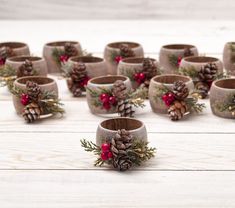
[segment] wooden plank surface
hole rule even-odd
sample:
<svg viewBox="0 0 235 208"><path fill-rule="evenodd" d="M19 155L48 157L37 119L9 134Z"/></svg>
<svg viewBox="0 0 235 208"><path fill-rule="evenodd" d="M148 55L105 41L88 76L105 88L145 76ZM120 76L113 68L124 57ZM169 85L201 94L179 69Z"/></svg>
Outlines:
<svg viewBox="0 0 235 208"><path fill-rule="evenodd" d="M211 19L209 20L225 19L229 20L235 18L234 9L235 9L235 5L233 0L214 1L210 0L203 1L203 0L196 1L192 0L148 0L120 0L116 1L104 0L88 0L84 1L68 0L40 0L36 1L20 0L1 0L0 9L1 9L0 18L3 19L68 19L87 19L91 20L98 19L127 19L131 20L140 19L155 19L159 20L164 19L181 19L185 20L192 19Z"/></svg>
<svg viewBox="0 0 235 208"><path fill-rule="evenodd" d="M65 81L59 77L50 75L55 78L59 87L60 96L67 112L64 118L45 120L37 124L26 125L22 119L16 115L9 93L6 88L0 88L0 208L41 208L114 207L235 207L234 192L235 182L234 121L216 117L210 113L209 100L201 100L206 103L207 108L203 114L187 118L178 122L172 122L165 116L152 113L148 101L144 110L137 110L136 118L140 119L146 124L150 145L157 147L157 155L143 166L126 173L118 173L107 167L97 168L93 166L94 155L84 152L80 146L80 139L84 138L94 140L96 129L99 122L107 118L94 115L90 113L85 98L73 98L68 91ZM148 56L158 58L158 53L162 44L178 42L192 43L198 46L200 53L215 56L221 58L223 46L226 41L234 40L235 24L229 21L205 22L192 21L188 22L174 21L51 21L0 21L0 41L15 40L28 42L33 54L40 55L44 43L52 40L67 39L79 40L87 50L101 57L104 46L110 41L123 40L133 40L142 43Z"/></svg>

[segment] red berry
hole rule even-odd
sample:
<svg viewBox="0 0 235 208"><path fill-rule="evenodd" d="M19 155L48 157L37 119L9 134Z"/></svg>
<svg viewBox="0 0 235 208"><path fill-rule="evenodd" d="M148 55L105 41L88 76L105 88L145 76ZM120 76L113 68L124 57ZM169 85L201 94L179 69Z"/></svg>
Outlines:
<svg viewBox="0 0 235 208"><path fill-rule="evenodd" d="M105 93L102 93L100 96L100 100L104 103L105 102L109 102L109 95Z"/></svg>
<svg viewBox="0 0 235 208"><path fill-rule="evenodd" d="M182 60L182 57L178 57L177 62L177 66L179 67Z"/></svg>
<svg viewBox="0 0 235 208"><path fill-rule="evenodd" d="M108 110L112 107L111 106L109 102L104 102L103 104L103 108L107 110Z"/></svg>
<svg viewBox="0 0 235 208"><path fill-rule="evenodd" d="M29 96L26 94L22 94L21 97L21 101L22 105L27 105L29 102Z"/></svg>
<svg viewBox="0 0 235 208"><path fill-rule="evenodd" d="M116 56L115 58L115 62L118 64L122 59L122 56Z"/></svg>
<svg viewBox="0 0 235 208"><path fill-rule="evenodd" d="M110 96L112 97L109 97L109 101L112 105L116 105L117 102L115 97L114 96Z"/></svg>
<svg viewBox="0 0 235 208"><path fill-rule="evenodd" d="M5 63L5 59L0 58L0 65L4 65Z"/></svg>
<svg viewBox="0 0 235 208"><path fill-rule="evenodd" d="M143 73L139 73L139 79L142 81L144 81L145 77L145 74Z"/></svg>
<svg viewBox="0 0 235 208"><path fill-rule="evenodd" d="M162 100L165 101L166 101L167 97L167 94L165 94L162 96Z"/></svg>
<svg viewBox="0 0 235 208"><path fill-rule="evenodd" d="M169 93L164 94L162 97L162 99L167 106L169 106L175 101L175 97L174 94L169 92Z"/></svg>
<svg viewBox="0 0 235 208"><path fill-rule="evenodd" d="M108 143L103 143L101 147L102 151L102 152L106 152L106 153L110 151L110 144Z"/></svg>
<svg viewBox="0 0 235 208"><path fill-rule="evenodd" d="M113 156L112 152L108 152L108 158L113 158Z"/></svg>
<svg viewBox="0 0 235 208"><path fill-rule="evenodd" d="M68 61L69 57L66 55L61 55L59 59L60 59L61 63L62 61L63 63Z"/></svg>
<svg viewBox="0 0 235 208"><path fill-rule="evenodd" d="M139 78L139 73L135 73L134 75L134 79L137 81Z"/></svg>
<svg viewBox="0 0 235 208"><path fill-rule="evenodd" d="M103 152L102 152L100 156L101 156L101 159L105 161L106 160L108 160L108 154Z"/></svg>

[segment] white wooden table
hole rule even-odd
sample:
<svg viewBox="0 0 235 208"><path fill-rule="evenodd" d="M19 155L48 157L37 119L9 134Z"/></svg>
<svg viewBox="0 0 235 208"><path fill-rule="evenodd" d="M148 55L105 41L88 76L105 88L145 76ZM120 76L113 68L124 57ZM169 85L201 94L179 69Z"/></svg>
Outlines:
<svg viewBox="0 0 235 208"><path fill-rule="evenodd" d="M203 114L177 122L171 122L167 117L152 113L148 103L143 111L137 111L136 117L144 122L147 127L150 145L157 147L157 156L143 166L132 171L123 173L116 172L106 167L96 169L93 165L94 156L82 150L79 139L86 138L94 141L96 129L99 122L105 119L91 114L84 98L73 98L68 91L64 80L55 77L58 83L61 97L67 112L65 117L61 119L44 120L39 124L26 125L15 113L10 95L5 88L0 89L0 208L43 208L114 207L217 207L235 207L235 124L233 120L228 120L215 117L211 113L208 100L205 101L207 108ZM235 26L234 22L222 22L138 21L133 22L121 21L77 21L62 22L0 21L0 41L14 40L28 42L34 55L40 55L44 43L53 40L70 39L79 40L84 48L101 56L105 44L111 41L122 40L130 40L142 43L148 56L157 57L161 45L168 43L191 43L198 46L200 53L221 57L224 42L234 40Z"/></svg>

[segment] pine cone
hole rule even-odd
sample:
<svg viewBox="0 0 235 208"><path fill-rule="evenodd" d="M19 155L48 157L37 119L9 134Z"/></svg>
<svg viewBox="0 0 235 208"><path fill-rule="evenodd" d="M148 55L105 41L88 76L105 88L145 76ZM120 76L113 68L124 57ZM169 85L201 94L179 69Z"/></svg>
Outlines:
<svg viewBox="0 0 235 208"><path fill-rule="evenodd" d="M119 48L121 52L120 53L121 57L125 58L130 57L134 57L135 55L133 50L126 44L121 44Z"/></svg>
<svg viewBox="0 0 235 208"><path fill-rule="evenodd" d="M208 84L207 84L203 82L197 82L195 86L195 88L197 91L199 98L204 99L208 96L209 88Z"/></svg>
<svg viewBox="0 0 235 208"><path fill-rule="evenodd" d="M70 43L66 43L64 47L65 53L65 55L69 56L67 57L77 56L78 55L78 51L76 47L72 44Z"/></svg>
<svg viewBox="0 0 235 208"><path fill-rule="evenodd" d="M118 130L117 133L113 139L112 137L111 144L111 150L113 154L113 164L114 168L118 168L121 171L125 171L131 168L132 166L132 162L129 156L128 157L128 152L130 149L132 145L132 138L129 132L124 129L120 130Z"/></svg>
<svg viewBox="0 0 235 208"><path fill-rule="evenodd" d="M123 117L133 117L134 111L132 109L132 105L130 104L128 99L124 100L119 100L117 106L117 110L120 116Z"/></svg>
<svg viewBox="0 0 235 208"><path fill-rule="evenodd" d="M27 123L31 123L39 119L40 118L41 110L38 104L34 103L31 103L29 104L24 108L23 113L22 115Z"/></svg>
<svg viewBox="0 0 235 208"><path fill-rule="evenodd" d="M157 68L154 62L154 61L149 58L145 58L143 61L143 72L144 72L147 79L149 80L156 75L157 75Z"/></svg>
<svg viewBox="0 0 235 208"><path fill-rule="evenodd" d="M26 59L24 63L20 66L18 71L17 73L17 77L30 76L32 76L34 72L33 70L33 66L32 62Z"/></svg>
<svg viewBox="0 0 235 208"><path fill-rule="evenodd" d="M168 110L168 114L172 121L176 121L181 119L188 110L186 103L183 101L174 101L173 103Z"/></svg>
<svg viewBox="0 0 235 208"><path fill-rule="evenodd" d="M193 56L194 55L191 50L190 47L186 47L184 51L184 57Z"/></svg>
<svg viewBox="0 0 235 208"><path fill-rule="evenodd" d="M115 82L113 86L112 94L116 97L117 100L123 100L127 98L127 90L126 86L122 80L119 80L115 81Z"/></svg>
<svg viewBox="0 0 235 208"><path fill-rule="evenodd" d="M201 69L198 73L199 78L200 80L205 82L209 82L209 83L214 81L216 78L216 76L218 69L217 65L214 63L211 63L207 64L201 68Z"/></svg>
<svg viewBox="0 0 235 208"><path fill-rule="evenodd" d="M138 87L143 88L147 88L148 89L150 84L150 80L145 80L144 83L143 83Z"/></svg>
<svg viewBox="0 0 235 208"><path fill-rule="evenodd" d="M173 88L173 92L175 96L176 99L179 100L184 100L187 96L188 98L189 92L189 90L183 81L178 81L174 83Z"/></svg>
<svg viewBox="0 0 235 208"><path fill-rule="evenodd" d="M13 51L10 47L4 46L0 48L0 58L1 60L5 60L9 57L13 56L14 55Z"/></svg>
<svg viewBox="0 0 235 208"><path fill-rule="evenodd" d="M86 76L87 78L87 73L85 64L81 62L80 63L74 64L72 69L70 73L71 78L73 82L81 82Z"/></svg>
<svg viewBox="0 0 235 208"><path fill-rule="evenodd" d="M31 81L27 81L26 84L27 95L29 96L30 100L35 102L37 103L40 98L42 92L41 91L40 86L36 83Z"/></svg>
<svg viewBox="0 0 235 208"><path fill-rule="evenodd" d="M74 97L80 97L82 94L82 89L78 86L75 85L77 84L74 84L71 90L71 92L72 92Z"/></svg>

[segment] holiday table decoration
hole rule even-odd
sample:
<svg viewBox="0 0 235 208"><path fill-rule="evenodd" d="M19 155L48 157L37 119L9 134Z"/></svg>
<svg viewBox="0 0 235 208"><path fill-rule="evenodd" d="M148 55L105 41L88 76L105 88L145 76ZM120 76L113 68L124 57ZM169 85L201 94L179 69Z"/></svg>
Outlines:
<svg viewBox="0 0 235 208"><path fill-rule="evenodd" d="M223 79L215 81L212 84L210 92L210 104L213 114L220 117L227 118L235 119L235 78L229 78L227 79Z"/></svg>
<svg viewBox="0 0 235 208"><path fill-rule="evenodd" d="M185 76L177 75L160 75L153 78L150 83L149 95L149 99L152 110L156 113L168 113L169 117L174 121L182 119L184 115L188 114L194 111L198 113L202 111L205 106L202 104L197 103L197 99L189 95L193 89L193 83L191 78Z"/></svg>
<svg viewBox="0 0 235 208"><path fill-rule="evenodd" d="M131 42L114 42L107 45L106 46L104 52L104 58L106 61L108 69L108 74L115 75L117 74L117 66L120 61L124 58L133 57L144 57L144 53L143 48L139 43Z"/></svg>
<svg viewBox="0 0 235 208"><path fill-rule="evenodd" d="M228 74L229 73L231 75L235 76L235 42L227 42L224 47L223 54L223 60L224 66Z"/></svg>
<svg viewBox="0 0 235 208"><path fill-rule="evenodd" d="M148 146L147 137L147 132L144 124L140 121L135 119L127 118L116 118L114 119L109 119L104 121L99 124L96 135L96 144L90 141L85 140L81 140L82 147L84 147L85 151L92 152L97 156L97 158L94 164L96 166L102 166L103 164L107 164L120 171L125 171L135 166L140 166L144 162L148 160L154 156L156 149Z"/></svg>
<svg viewBox="0 0 235 208"><path fill-rule="evenodd" d="M161 67L163 68L162 73L167 74L178 74L178 69L182 59L185 57L192 56L198 56L198 51L196 47L192 45L184 44L168 44L170 45L165 45L161 47L160 51L159 62Z"/></svg>
<svg viewBox="0 0 235 208"><path fill-rule="evenodd" d="M31 123L39 119L48 117L57 114L63 114L65 110L61 107L62 103L61 104L58 98L58 88L56 83L53 79L41 76L30 76L26 77L22 77L15 80L10 90L13 95L13 102L17 113L22 115L26 122Z"/></svg>
<svg viewBox="0 0 235 208"><path fill-rule="evenodd" d="M104 114L119 113L120 116L125 117L132 117L134 113L133 107L143 107L144 99L147 93L143 93L141 90L134 92L132 90L130 80L129 78L124 76L118 75L112 75L108 76L103 76L95 78L89 80L86 89L87 95L86 95L89 108L92 113L97 114Z"/></svg>
<svg viewBox="0 0 235 208"><path fill-rule="evenodd" d="M68 61L68 62L61 67L64 72L63 76L64 75L67 80L68 87L71 92L72 92L74 97L80 97L85 90L85 86L86 86L89 79L95 77L105 75L107 74L107 68L104 59L98 57L88 56L77 56L75 57L71 57Z"/></svg>
<svg viewBox="0 0 235 208"><path fill-rule="evenodd" d="M6 61L7 58L15 56L26 55L30 55L30 53L28 45L24 43L18 42L3 42L1 43L0 44L0 65L4 65Z"/></svg>
<svg viewBox="0 0 235 208"><path fill-rule="evenodd" d="M44 45L43 51L43 55L47 63L49 73L53 73L57 72L57 73L61 72L61 65L67 62L69 58L73 56L81 55L83 54L81 46L79 42L73 41L59 41L55 42L51 42Z"/></svg>
<svg viewBox="0 0 235 208"><path fill-rule="evenodd" d="M188 57L183 59L180 64L179 73L184 75L189 76L193 79L195 86L194 96L196 96L203 99L207 97L212 83L214 80L223 78L225 75L223 72L223 66L222 62L218 59L213 57L199 56L197 57Z"/></svg>
<svg viewBox="0 0 235 208"><path fill-rule="evenodd" d="M37 76L41 75L42 76L46 76L47 74L47 66L45 61L44 58L33 56L15 56L13 57L7 58L6 62L4 66L2 66L2 70L0 70L0 76L3 78L0 80L1 86L3 86L8 85L8 86L17 78L25 76Z"/></svg>
<svg viewBox="0 0 235 208"><path fill-rule="evenodd" d="M131 57L133 58L125 58L120 61L118 65L117 74L127 76L131 80L132 86L133 89L137 89L139 87L144 87L149 88L149 84L152 77L157 76L155 75L160 74L160 70L157 63L156 59L150 58L143 58L139 57L135 58Z"/></svg>

